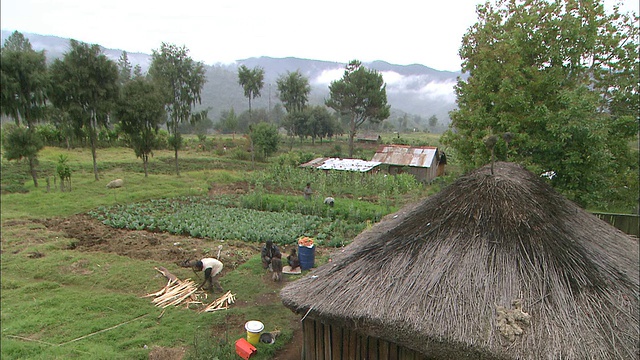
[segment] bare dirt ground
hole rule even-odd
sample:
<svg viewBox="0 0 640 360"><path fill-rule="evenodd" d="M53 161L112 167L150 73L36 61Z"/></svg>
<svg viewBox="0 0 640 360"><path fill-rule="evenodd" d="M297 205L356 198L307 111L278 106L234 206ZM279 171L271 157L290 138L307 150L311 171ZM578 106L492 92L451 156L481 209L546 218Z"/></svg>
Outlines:
<svg viewBox="0 0 640 360"><path fill-rule="evenodd" d="M178 263L186 259L197 259L207 255L217 257L218 245L222 245L220 258L225 265L222 275L235 269L251 257L260 252L261 244L250 244L239 241L214 241L182 236L144 231L116 229L105 225L85 214L80 214L65 218L37 219L30 220L10 221L3 223L3 228L24 224L25 221L43 224L48 231L63 232L67 238L72 240L68 249L78 251L113 253L134 259L153 260L163 263ZM279 360L296 360L300 358L302 339L301 327L297 321L291 326L295 329L293 340L277 353L272 359ZM166 348L158 347L151 350L149 358L153 360L182 360L186 352L186 348ZM214 186L210 191L210 195L221 194L241 194L247 191L247 184L236 184L228 186ZM257 300L263 304L281 304L278 295L271 294ZM274 283L271 279L270 274L264 274L265 287L281 288L287 282ZM226 319L227 326L243 326L244 319L235 319L231 316ZM322 255L330 250L318 248L316 255ZM237 306L250 306L239 301ZM288 249L281 249L284 254L288 253Z"/></svg>

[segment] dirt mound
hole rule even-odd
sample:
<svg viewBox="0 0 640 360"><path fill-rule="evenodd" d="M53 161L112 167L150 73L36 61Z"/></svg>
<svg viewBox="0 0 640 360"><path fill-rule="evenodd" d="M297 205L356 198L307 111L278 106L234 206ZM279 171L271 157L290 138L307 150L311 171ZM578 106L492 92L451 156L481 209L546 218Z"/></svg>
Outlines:
<svg viewBox="0 0 640 360"><path fill-rule="evenodd" d="M70 248L81 251L103 252L112 253L136 259L146 260L150 259L165 263L177 263L187 259L195 259L207 256L218 257L218 247L223 246L220 250L220 259L225 263L225 270L232 270L246 261L250 257L260 252L260 244L249 244L242 242L208 240L164 233L158 233L141 230L134 230L116 229L105 225L85 214L79 214L63 219L57 218L42 220L37 220L51 230L62 232L69 238L73 239Z"/></svg>

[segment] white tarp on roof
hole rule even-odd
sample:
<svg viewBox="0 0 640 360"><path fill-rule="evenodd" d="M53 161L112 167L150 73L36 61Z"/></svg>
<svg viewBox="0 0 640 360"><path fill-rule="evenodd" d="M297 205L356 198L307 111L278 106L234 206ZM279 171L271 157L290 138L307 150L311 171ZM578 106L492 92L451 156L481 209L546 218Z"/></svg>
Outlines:
<svg viewBox="0 0 640 360"><path fill-rule="evenodd" d="M327 170L342 170L349 171L366 172L371 170L381 164L381 162L375 161L368 161L357 159L351 159L329 158L324 159L320 158L321 159L316 159L306 164L305 165L314 167L318 169Z"/></svg>

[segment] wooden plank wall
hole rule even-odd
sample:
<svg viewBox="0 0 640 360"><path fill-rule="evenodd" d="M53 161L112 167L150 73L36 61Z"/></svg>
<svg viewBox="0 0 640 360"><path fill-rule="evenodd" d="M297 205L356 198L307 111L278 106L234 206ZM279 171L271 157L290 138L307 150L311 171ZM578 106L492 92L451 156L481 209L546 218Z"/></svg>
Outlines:
<svg viewBox="0 0 640 360"><path fill-rule="evenodd" d="M325 324L319 321L307 317L302 323L303 339L302 360L426 360L426 357L410 349L376 338L360 334L352 330L329 324Z"/></svg>
<svg viewBox="0 0 640 360"><path fill-rule="evenodd" d="M635 214L619 214L609 213L593 212L593 214L617 228L622 231L628 234L640 237L640 216Z"/></svg>

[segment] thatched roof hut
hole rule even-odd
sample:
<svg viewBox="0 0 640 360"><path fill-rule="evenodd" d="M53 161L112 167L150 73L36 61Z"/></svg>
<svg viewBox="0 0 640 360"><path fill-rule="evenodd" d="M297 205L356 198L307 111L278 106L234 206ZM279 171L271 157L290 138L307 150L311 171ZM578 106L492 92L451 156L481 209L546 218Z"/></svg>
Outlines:
<svg viewBox="0 0 640 360"><path fill-rule="evenodd" d="M387 217L371 229L362 233L330 261L305 277L286 286L281 292L283 304L303 317L303 359L375 358L448 359L634 359L638 357L639 321L639 256L638 241L583 210L560 195L537 176L517 165L497 162L492 176L489 166L479 169L463 177L437 194Z"/></svg>

